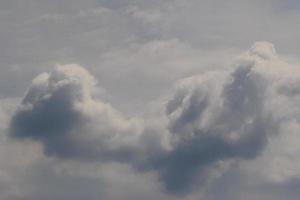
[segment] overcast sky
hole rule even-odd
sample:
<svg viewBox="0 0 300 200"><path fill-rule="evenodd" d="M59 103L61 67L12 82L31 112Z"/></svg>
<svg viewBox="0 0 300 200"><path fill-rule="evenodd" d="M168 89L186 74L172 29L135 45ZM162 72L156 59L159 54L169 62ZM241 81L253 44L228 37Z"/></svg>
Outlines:
<svg viewBox="0 0 300 200"><path fill-rule="evenodd" d="M280 200L295 200L299 198L300 176L300 44L297 40L300 34L300 3L296 0L185 0L0 0L0 200L7 200L97 200Z"/></svg>

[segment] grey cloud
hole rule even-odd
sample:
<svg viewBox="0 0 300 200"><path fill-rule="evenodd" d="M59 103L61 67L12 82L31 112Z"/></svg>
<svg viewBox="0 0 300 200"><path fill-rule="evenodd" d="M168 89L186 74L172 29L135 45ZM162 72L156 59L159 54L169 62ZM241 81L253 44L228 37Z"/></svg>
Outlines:
<svg viewBox="0 0 300 200"><path fill-rule="evenodd" d="M236 63L238 70L226 71L231 58L254 41L265 39L273 41L278 49L291 62L298 63L299 43L295 41L299 34L299 2L294 1L262 0L244 1L192 0L188 1L172 0L163 1L151 0L54 0L48 1L26 0L0 0L0 7L0 99L0 149L0 181L1 199L53 199L52 194L57 194L57 199L75 199L81 197L93 199L178 199L161 194L161 183L172 193L187 195L189 200L200 199L198 189L203 190L210 180L218 182L214 175L225 171L223 163L239 162L244 173L236 176L250 176L230 188L227 199L298 199L297 185L281 183L300 177L299 124L300 111L299 100L299 66L294 67L277 57L272 46L258 43L240 60ZM81 86L73 82L55 89L33 83L14 116L10 129L14 138L23 139L13 143L5 135L13 109L11 97L21 97L29 81L39 73L50 70L55 63L77 63L86 67L109 92L105 98L92 98L92 101L82 100ZM77 160L76 166L83 163L88 165L114 161L126 163L143 173L132 172L135 180L146 179L141 182L132 182L120 175L129 173L122 171L108 187L103 189L102 177L97 180L83 176L74 178L58 174L56 179L53 165L41 171L27 163L42 162L45 156L59 158L58 163L71 159ZM166 107L157 98L168 96L172 91L168 89L177 80L199 73L203 75L192 78L187 88L177 89ZM166 109L166 113L158 117L151 117L155 124L142 117L130 117L147 113L153 100L160 105L160 112ZM232 181L231 177L211 192L218 195L204 200L226 199L224 186ZM160 189L154 190L140 189L149 187L148 177L142 176L150 172L157 174L162 183L151 182ZM38 154L29 150L36 144L42 146L45 154L37 160L32 159ZM270 183L279 182L279 186L266 189ZM51 84L71 78L67 76ZM75 173L85 171L79 166ZM203 73L215 69L217 73ZM210 160L205 152L210 152L212 156ZM98 170L89 170L93 176ZM243 186L249 182L258 185ZM127 182L117 186L124 178ZM115 170L110 173L103 171L113 177ZM56 77L51 71L47 76ZM70 91L80 91L78 95ZM89 102L98 106L88 106ZM113 196L105 196L106 191ZM240 93L239 87L246 91ZM281 188L286 186L286 190L282 192ZM82 104L75 108L71 105ZM73 167L66 165L68 170ZM32 186L33 190L25 186Z"/></svg>
<svg viewBox="0 0 300 200"><path fill-rule="evenodd" d="M190 78L182 82L179 86L174 98L170 100L167 106L167 115L170 119L169 128L170 132L175 135L175 145L174 150L167 155L161 167L161 174L168 189L175 192L184 192L196 186L192 180L197 180L197 175L203 180L209 179L209 171L213 168L217 166L219 161L246 159L253 159L261 153L266 144L268 132L276 132L276 128L273 124L271 117L266 113L264 107L265 101L264 97L266 84L263 76L255 70L255 62L248 64L246 60L242 60L237 63L237 68L232 72L214 72ZM271 49L271 45L267 43L257 43L249 52L249 56L254 59L261 59L260 55L264 55L262 59L269 59L268 54ZM263 48L257 47L261 45Z"/></svg>
<svg viewBox="0 0 300 200"><path fill-rule="evenodd" d="M169 124L161 129L150 128L147 120L135 118L127 119L107 103L98 100L93 97L93 89L96 83L95 79L84 69L77 65L58 66L50 73L43 74L34 79L21 104L12 119L10 127L11 134L16 138L30 138L43 143L45 153L57 157L83 160L126 162L140 171L156 171L168 192L179 195L187 194L198 186L206 184L211 178L213 173L220 170L222 162L229 162L242 159L253 159L259 155L265 146L269 132L277 132L272 120L264 107L266 102L265 95L268 82L264 76L259 70L259 62L268 62L277 56L272 45L268 43L256 43L247 54L236 63L236 67L232 72L222 71L210 72L181 81L173 97L169 101L166 108L166 116Z"/></svg>
<svg viewBox="0 0 300 200"><path fill-rule="evenodd" d="M219 70L203 73L180 81L165 106L165 113L157 119L126 117L119 112L108 103L97 99L94 95L97 85L95 78L83 68L77 65L57 66L52 72L42 74L33 80L18 108L14 114L10 124L10 136L16 139L24 139L28 138L42 144L45 155L58 158L58 162L69 161L102 166L108 163L121 163L132 168L133 172L142 175L153 173L164 187L165 195L171 198L187 198L199 189L204 190L209 184L224 180L217 178L231 168L231 174L235 171L234 163L241 163L244 173L257 174L252 178L257 181L256 175L273 182L287 182L288 189L290 177L298 177L297 168L289 159L279 153L278 146L296 146L289 141L284 141L287 132L291 138L297 138L299 111L298 107L299 97L297 86L299 82L299 69L284 62L276 53L272 44L265 42L254 43L250 50L239 57L230 70ZM97 180L87 179L73 186L78 188L82 184L98 184ZM30 193L28 197L48 194L42 191ZM61 192L61 197L71 198L72 195ZM289 154L292 150L285 150L282 154ZM262 168L272 165L267 172ZM82 189L85 196L89 190ZM279 142L274 141L280 134ZM274 159L282 164L274 164ZM54 179L53 184L62 179ZM286 168L291 170L287 175ZM213 198L220 198L216 194ZM292 162L297 162L296 157ZM95 196L101 195L94 192Z"/></svg>
<svg viewBox="0 0 300 200"><path fill-rule="evenodd" d="M75 125L81 121L83 117L80 112L74 109L76 101L84 101L86 97L84 95L84 90L86 86L84 82L80 80L80 77L68 77L66 72L61 67L57 67L51 74L42 74L32 81L32 85L23 99L21 103L22 106L19 109L18 114L15 115L12 121L12 131L16 137L30 137L36 139L42 139L49 137L49 138L63 135L71 129ZM76 69L76 66L72 67Z"/></svg>
<svg viewBox="0 0 300 200"><path fill-rule="evenodd" d="M119 160L130 159L133 151L137 145L133 143L138 139L138 135L143 129L143 120L131 119L127 120L124 118L108 104L100 101L94 100L92 93L96 80L86 70L77 65L68 65L64 66L58 66L50 73L45 73L38 76L33 82L22 101L17 111L11 120L10 131L15 138L30 138L34 140L41 141L44 145L45 152L50 155L56 155L59 157L75 157L99 159Z"/></svg>

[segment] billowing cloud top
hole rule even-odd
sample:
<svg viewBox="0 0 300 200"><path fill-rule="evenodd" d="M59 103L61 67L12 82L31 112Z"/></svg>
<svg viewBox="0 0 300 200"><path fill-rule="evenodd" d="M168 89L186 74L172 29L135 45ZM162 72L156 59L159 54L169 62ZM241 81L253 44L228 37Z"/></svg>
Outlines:
<svg viewBox="0 0 300 200"><path fill-rule="evenodd" d="M11 123L11 132L15 137L26 138L26 137L43 142L46 154L53 154L58 156L85 157L99 157L100 160L105 154L113 154L117 152L125 156L127 151L135 146L135 144L131 144L142 128L142 120L133 119L127 120L108 104L94 99L92 95L96 82L93 76L82 67L74 64L72 65L57 66L51 73L44 73L35 78L22 101L20 106Z"/></svg>
<svg viewBox="0 0 300 200"><path fill-rule="evenodd" d="M277 55L273 45L267 42L257 42L245 53L238 58L230 70L224 70L212 71L181 80L176 86L174 93L169 99L165 109L165 113L160 119L167 119L167 123L157 127L152 127L151 119L133 118L125 117L110 105L94 97L93 92L97 86L95 78L80 65L58 65L51 73L43 73L33 80L21 103L12 118L10 125L10 134L15 138L23 139L28 138L42 143L46 155L64 159L104 163L109 162L116 162L128 164L141 173L148 171L156 173L168 192L177 195L185 195L197 188L207 185L211 180L234 163L243 160L251 160L261 155L271 137L280 134L282 125L299 118L299 111L296 107L300 92L297 88L300 83L300 74L298 69L283 62ZM281 105L291 108L288 113L284 113Z"/></svg>

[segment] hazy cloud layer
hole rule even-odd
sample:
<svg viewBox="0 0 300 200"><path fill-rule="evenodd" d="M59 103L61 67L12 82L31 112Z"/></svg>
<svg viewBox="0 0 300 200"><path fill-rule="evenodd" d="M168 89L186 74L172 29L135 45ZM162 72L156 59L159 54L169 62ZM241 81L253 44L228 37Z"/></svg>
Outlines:
<svg viewBox="0 0 300 200"><path fill-rule="evenodd" d="M231 0L188 0L144 0L50 0L1 0L0 8L0 200L73 199L133 200L137 199L154 200L245 200L261 199L268 200L299 200L300 167L299 150L300 116L300 95L299 44L295 40L299 34L299 1L255 0L251 1ZM257 42L247 52L243 53L253 42L262 40L272 41L278 51L278 56L273 45L267 42Z"/></svg>

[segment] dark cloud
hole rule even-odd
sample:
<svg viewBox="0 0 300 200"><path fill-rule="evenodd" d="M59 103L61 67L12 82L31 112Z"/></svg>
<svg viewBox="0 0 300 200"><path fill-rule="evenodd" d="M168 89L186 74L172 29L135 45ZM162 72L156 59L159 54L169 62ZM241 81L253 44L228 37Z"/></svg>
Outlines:
<svg viewBox="0 0 300 200"><path fill-rule="evenodd" d="M205 183L209 176L210 171L218 166L218 162L222 161L238 159L253 159L262 152L267 140L267 133L270 131L276 131L269 116L264 112L264 105L265 83L263 78L254 68L255 63L250 65L239 62L237 67L232 73L224 72L214 72L210 74L205 74L184 80L179 86L174 98L170 100L167 106L167 115L170 119L169 128L170 132L174 135L176 141L173 149L159 165L161 176L168 190L177 193L189 191L191 188L200 186L194 183L199 179ZM268 44L263 44L264 48L268 48ZM251 51L250 55L255 57Z"/></svg>
<svg viewBox="0 0 300 200"><path fill-rule="evenodd" d="M55 155L59 157L74 157L100 159L114 159L118 160L129 159L132 150L136 147L129 142L135 138L139 131L139 124L138 120L126 120L116 111L111 106L100 101L94 100L92 96L92 91L96 82L94 78L84 69L77 65L68 65L66 66L58 66L50 73L42 74L33 80L32 84L22 101L17 111L11 120L10 131L14 137L21 138L30 138L34 140L41 141L44 145L45 152L50 155Z"/></svg>
<svg viewBox="0 0 300 200"><path fill-rule="evenodd" d="M10 129L12 135L16 138L30 138L43 143L46 154L66 159L123 162L131 165L139 171L155 171L168 192L178 195L184 195L196 188L207 184L217 173L222 171L224 163L229 164L234 161L254 159L260 154L266 145L268 136L277 132L271 115L265 107L269 83L268 79L261 69L260 64L276 59L276 53L272 45L266 42L257 43L237 61L233 72L223 71L209 72L183 80L178 85L175 93L166 105L166 117L169 124L159 129L151 126L147 120L135 118L125 118L110 105L94 98L93 93L96 81L86 70L77 65L58 66L50 73L43 74L34 79L21 104L12 119Z"/></svg>
<svg viewBox="0 0 300 200"><path fill-rule="evenodd" d="M86 86L81 82L80 77L67 77L67 68L62 68L58 67L50 74L42 74L35 79L22 101L17 113L13 118L11 124L12 132L14 136L22 138L26 137L46 141L56 137L61 137L71 130L75 126L80 126L80 122L83 120L83 116L81 115L80 111L75 109L75 102L84 100L84 90Z"/></svg>

